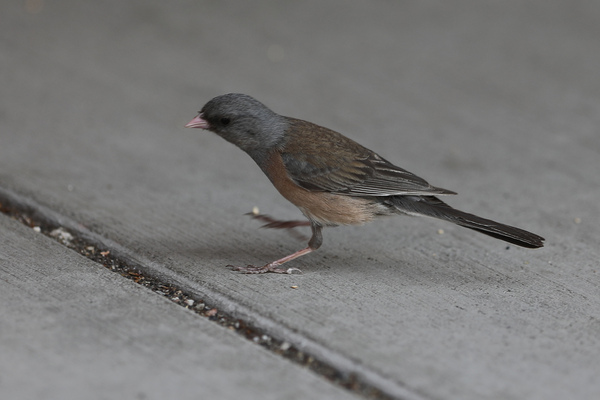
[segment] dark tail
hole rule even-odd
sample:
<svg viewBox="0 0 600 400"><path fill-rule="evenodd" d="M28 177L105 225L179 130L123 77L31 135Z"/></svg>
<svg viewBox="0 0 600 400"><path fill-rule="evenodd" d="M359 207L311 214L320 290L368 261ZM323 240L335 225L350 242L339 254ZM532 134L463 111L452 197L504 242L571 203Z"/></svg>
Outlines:
<svg viewBox="0 0 600 400"><path fill-rule="evenodd" d="M451 222L501 240L520 246L528 248L538 248L543 247L544 238L533 233L514 227L503 224L454 209L436 197L432 196L393 196L388 198L390 202L398 211L409 214L427 216Z"/></svg>

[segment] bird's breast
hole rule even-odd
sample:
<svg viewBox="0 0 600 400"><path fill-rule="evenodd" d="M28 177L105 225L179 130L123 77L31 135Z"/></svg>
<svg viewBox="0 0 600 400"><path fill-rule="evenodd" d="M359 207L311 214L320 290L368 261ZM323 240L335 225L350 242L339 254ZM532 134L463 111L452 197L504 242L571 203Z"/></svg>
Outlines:
<svg viewBox="0 0 600 400"><path fill-rule="evenodd" d="M322 191L311 191L298 186L289 176L279 152L273 152L266 160L263 170L280 194L300 209L307 218L324 226L363 224L372 220L375 216L384 213L385 207L379 202L370 198L348 196Z"/></svg>

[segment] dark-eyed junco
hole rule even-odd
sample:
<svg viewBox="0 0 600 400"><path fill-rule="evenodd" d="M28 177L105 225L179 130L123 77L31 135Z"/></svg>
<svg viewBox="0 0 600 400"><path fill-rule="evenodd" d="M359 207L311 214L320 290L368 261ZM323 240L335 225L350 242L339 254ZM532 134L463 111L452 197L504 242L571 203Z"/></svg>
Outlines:
<svg viewBox="0 0 600 400"><path fill-rule="evenodd" d="M312 236L306 248L260 267L250 265L233 269L246 273L292 273L296 268L279 268L282 264L318 249L322 243L322 228L326 226L361 224L371 221L376 217L400 214L432 217L448 221L519 246L530 248L542 248L544 238L521 229L496 222L454 209L439 199L436 195L454 195L452 191L432 186L423 179L391 163L372 151L339 133L306 121L279 115L248 95L231 93L212 98L186 127L210 130L248 153L284 197L298 207L310 222Z"/></svg>

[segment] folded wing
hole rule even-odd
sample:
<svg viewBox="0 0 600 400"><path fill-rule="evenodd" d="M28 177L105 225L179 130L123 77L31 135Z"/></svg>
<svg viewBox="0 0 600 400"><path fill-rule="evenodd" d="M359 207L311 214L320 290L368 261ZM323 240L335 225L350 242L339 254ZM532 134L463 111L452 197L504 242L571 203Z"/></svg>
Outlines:
<svg viewBox="0 0 600 400"><path fill-rule="evenodd" d="M319 139L310 143L305 142L296 152L294 146L286 146L281 155L289 176L300 186L308 190L317 191L323 191L352 196L432 195L448 195L456 193L448 190L431 186L428 182L412 173L394 165L368 149L334 131L303 121L290 119L292 123L292 135L302 135L302 131L306 129L317 130ZM327 146L330 151L323 153L323 146Z"/></svg>

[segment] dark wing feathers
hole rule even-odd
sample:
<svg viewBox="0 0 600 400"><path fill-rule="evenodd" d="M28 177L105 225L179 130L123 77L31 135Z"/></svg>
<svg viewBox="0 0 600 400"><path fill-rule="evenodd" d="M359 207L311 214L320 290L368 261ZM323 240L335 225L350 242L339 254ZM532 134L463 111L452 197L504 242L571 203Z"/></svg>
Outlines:
<svg viewBox="0 0 600 400"><path fill-rule="evenodd" d="M336 132L308 122L290 118L290 129L287 142L281 155L289 176L300 186L306 189L316 191L326 191L345 195L360 196L423 195L433 195L456 194L453 192L431 186L423 179L403 169L392 164L375 153ZM310 141L307 137L306 130L311 130Z"/></svg>
<svg viewBox="0 0 600 400"><path fill-rule="evenodd" d="M369 177L370 172L368 167L362 163L351 159L345 159L339 163L344 165L344 168L337 166L321 157L307 153L294 153L284 152L281 155L289 176L299 185L309 190L334 192L345 191L350 187L354 186L363 182Z"/></svg>
<svg viewBox="0 0 600 400"><path fill-rule="evenodd" d="M364 195L374 195L383 196L413 194L438 195L455 194L455 193L445 189L434 187L423 179L403 169L392 164L374 153L371 153L369 158L363 162L369 165L372 174L365 181L353 187L351 191L353 195L359 195L364 192Z"/></svg>

